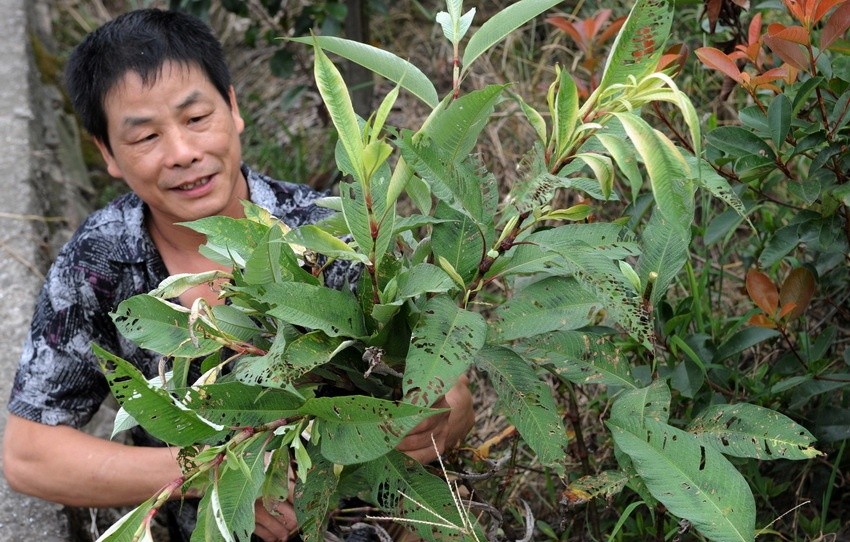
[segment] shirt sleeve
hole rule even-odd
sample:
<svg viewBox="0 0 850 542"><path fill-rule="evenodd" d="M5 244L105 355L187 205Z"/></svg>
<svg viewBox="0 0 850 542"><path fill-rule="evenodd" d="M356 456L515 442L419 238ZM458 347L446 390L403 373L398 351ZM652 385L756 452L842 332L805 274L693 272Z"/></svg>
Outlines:
<svg viewBox="0 0 850 542"><path fill-rule="evenodd" d="M69 425L77 428L88 422L109 392L108 384L91 349L91 342L97 342L109 350L114 347L115 338L114 329L108 314L99 304L97 291L105 285L98 283L98 277L76 258L72 250L64 250L54 264L38 297L32 322L12 388L8 409L11 413L33 421L50 425Z"/></svg>

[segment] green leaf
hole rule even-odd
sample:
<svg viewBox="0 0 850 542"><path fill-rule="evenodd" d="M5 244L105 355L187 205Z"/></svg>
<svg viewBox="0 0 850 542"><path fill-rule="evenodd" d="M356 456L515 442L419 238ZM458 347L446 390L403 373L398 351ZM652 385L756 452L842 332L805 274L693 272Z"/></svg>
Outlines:
<svg viewBox="0 0 850 542"><path fill-rule="evenodd" d="M206 419L222 426L231 427L255 426L296 415L299 407L304 403L304 399L286 391L266 387L246 385L241 382L222 382L191 389L185 405Z"/></svg>
<svg viewBox="0 0 850 542"><path fill-rule="evenodd" d="M439 258L444 258L455 270L462 279L462 284L469 282L475 276L484 253L485 241L482 237L482 232L478 225L469 217L440 202L435 212L435 217L442 219L440 223L434 225L431 238L433 254Z"/></svg>
<svg viewBox="0 0 850 542"><path fill-rule="evenodd" d="M479 314L460 309L446 295L437 295L429 300L422 309L422 315L413 330L405 365L403 393L414 404L431 405L446 393L456 382L473 360L475 355L484 344L487 327L483 317Z"/></svg>
<svg viewBox="0 0 850 542"><path fill-rule="evenodd" d="M330 258L357 261L365 264L369 262L368 256L355 251L346 243L340 239L328 233L321 228L315 225L304 225L287 233L283 238L283 242L297 244L315 252L322 254Z"/></svg>
<svg viewBox="0 0 850 542"><path fill-rule="evenodd" d="M638 428L633 425L619 425L612 420L607 423L616 443L631 459L638 473L650 491L672 514L688 520L702 535L719 542L733 541L752 542L755 536L754 529L756 513L754 499L745 479L725 457L713 448L701 444L693 435L653 419L645 419L645 428Z"/></svg>
<svg viewBox="0 0 850 542"><path fill-rule="evenodd" d="M220 349L222 345L214 340L206 338L207 334L214 335L214 331L198 320L194 334L189 333L189 311L182 307L146 294L141 294L130 298L120 303L115 312L111 316L117 328L123 336L142 347L167 356L188 357L203 357ZM197 345L193 344L193 336L197 341Z"/></svg>
<svg viewBox="0 0 850 542"><path fill-rule="evenodd" d="M434 265L425 263L421 263L400 273L396 279L396 293L394 297L395 302L411 298L427 293L443 293L452 290L455 286L454 280L444 271L440 268Z"/></svg>
<svg viewBox="0 0 850 542"><path fill-rule="evenodd" d="M318 284L318 280L300 266L297 256L289 245L281 241L284 234L282 228L275 227L269 229L267 237L259 244L245 263L243 277L246 284L265 284L274 282L297 281Z"/></svg>
<svg viewBox="0 0 850 542"><path fill-rule="evenodd" d="M170 444L183 447L206 441L222 435L225 428L205 419L192 411L162 388L153 388L142 373L129 362L104 350L97 345L92 344L93 352L98 357L101 369L106 377L114 396L121 406L153 436Z"/></svg>
<svg viewBox="0 0 850 542"><path fill-rule="evenodd" d="M154 496L127 513L101 534L97 542L137 542L135 535L143 525L147 516L153 508L155 500Z"/></svg>
<svg viewBox="0 0 850 542"><path fill-rule="evenodd" d="M512 348L525 358L550 369L559 376L577 384L598 384L636 389L637 385L630 373L629 363L614 346L611 341L602 336L575 331L563 331L538 335L527 339L519 340Z"/></svg>
<svg viewBox="0 0 850 542"><path fill-rule="evenodd" d="M652 306L657 306L666 293L667 289L681 270L688 259L690 241L687 230L672 226L664 216L659 213L653 213L649 222L641 234L644 251L638 261L638 273L642 284L649 288L649 274L654 272L656 277L649 300Z"/></svg>
<svg viewBox="0 0 850 542"><path fill-rule="evenodd" d="M585 107L593 107L595 102L594 96L601 95L614 85L627 83L631 77L639 81L647 74L654 70L669 36L673 18L674 4L669 0L638 0L632 8L630 14L618 33L607 58L599 86L592 97L587 100Z"/></svg>
<svg viewBox="0 0 850 542"><path fill-rule="evenodd" d="M545 119L537 110L532 107L518 94L509 91L509 94L513 100L517 102L525 116L531 125L535 132L538 140L536 143L545 144L546 142L548 132Z"/></svg>
<svg viewBox="0 0 850 542"><path fill-rule="evenodd" d="M640 389L627 390L617 397L611 411L611 422L623 427L636 424L640 427L647 420L652 420L661 423L667 423L670 415L671 393L667 383L662 380L657 380L648 386Z"/></svg>
<svg viewBox="0 0 850 542"><path fill-rule="evenodd" d="M685 158L689 165L691 178L701 186L706 189L715 197L723 202L730 207L743 218L746 218L752 229L755 229L747 217L747 211L739 196L733 191L728 181L714 170L707 161L688 155Z"/></svg>
<svg viewBox="0 0 850 542"><path fill-rule="evenodd" d="M615 114L622 124L629 138L642 158L648 173L657 208L668 220L672 227L688 230L694 218L694 188L688 178L688 167L681 154L664 135L652 128L646 121L630 113Z"/></svg>
<svg viewBox="0 0 850 542"><path fill-rule="evenodd" d="M722 453L738 457L750 457L764 460L775 459L810 459L821 454L812 445L815 439L807 430L789 418L773 410L745 403L730 405L712 405L701 412L688 426L688 431L694 434L702 443L713 447Z"/></svg>
<svg viewBox="0 0 850 542"><path fill-rule="evenodd" d="M791 125L791 103L787 96L780 93L770 103L767 116L770 135L776 150L780 149L790 131Z"/></svg>
<svg viewBox="0 0 850 542"><path fill-rule="evenodd" d="M463 524L446 481L429 473L421 464L397 451L393 451L388 454L363 466L361 476L371 481L371 501L390 515L411 521L410 526L420 537L429 542L463 541L473 539L471 534L465 536L456 529ZM478 540L486 540L476 523L474 528L478 534ZM471 520L475 522L474 514Z"/></svg>
<svg viewBox="0 0 850 542"><path fill-rule="evenodd" d="M484 347L477 355L475 362L477 368L486 371L497 395L496 408L503 413L523 437L523 441L536 453L541 464L563 474L565 452L568 442L565 429L559 412L548 384L539 379L533 369L516 353L504 347Z"/></svg>
<svg viewBox="0 0 850 542"><path fill-rule="evenodd" d="M775 152L764 140L748 130L739 126L724 126L714 129L705 136L710 145L725 152L732 157L739 158L745 156L754 156L764 158L772 161L775 157Z"/></svg>
<svg viewBox="0 0 850 542"><path fill-rule="evenodd" d="M434 113L420 135L423 139L422 144L427 145L426 138L435 144L448 159L452 163L458 163L471 153L496 104L501 100L503 91L507 85L490 85L485 88L473 91L448 104Z"/></svg>
<svg viewBox="0 0 850 542"><path fill-rule="evenodd" d="M254 502L259 495L264 477L265 451L264 452L265 435L257 435L243 445L236 454L237 460L242 463L242 467L231 464L233 460L228 458L224 464L219 479L215 482L221 513L218 523L220 530L222 525L226 525L227 533L235 534L237 540L249 540L255 528Z"/></svg>
<svg viewBox="0 0 850 542"><path fill-rule="evenodd" d="M599 183L604 199L608 199L612 191L614 178L614 168L611 159L606 156L594 153L579 153L574 156L586 163L593 171L595 177Z"/></svg>
<svg viewBox="0 0 850 542"><path fill-rule="evenodd" d="M353 464L367 462L386 454L397 446L408 432L421 422L433 415L444 411L395 401L391 401L364 396L343 396L310 399L299 409L302 414L312 415L320 420L319 429L322 456L337 464Z"/></svg>
<svg viewBox="0 0 850 542"><path fill-rule="evenodd" d="M314 77L321 96L339 136L339 140L360 182L366 182L366 174L362 160L364 149L360 128L346 84L339 71L330 60L316 40L314 48L315 54Z"/></svg>
<svg viewBox="0 0 850 542"><path fill-rule="evenodd" d="M207 239L206 243L200 247L201 254L215 262L229 267L233 265L243 266L256 248L260 245L267 235L269 227L250 220L233 218L222 216L212 216L190 222L178 223L205 235Z"/></svg>
<svg viewBox="0 0 850 542"><path fill-rule="evenodd" d="M508 301L496 307L494 312L495 320L493 324L496 328L500 341L508 341L557 330L569 330L584 327L595 321L602 306L596 295L585 288L575 279L566 277L552 277L531 284L518 292Z"/></svg>
<svg viewBox="0 0 850 542"><path fill-rule="evenodd" d="M430 79L419 68L407 61L385 50L366 44L331 36L315 36L311 37L294 37L286 39L310 45L316 43L320 48L352 61L393 82L410 92L419 99L432 108L438 107L439 99L436 89Z"/></svg>
<svg viewBox="0 0 850 542"><path fill-rule="evenodd" d="M321 330L331 337L343 336L354 337L366 336L366 331L363 313L357 300L350 292L340 291L325 287L296 283L269 284L259 299L273 306L267 313L290 324Z"/></svg>
<svg viewBox="0 0 850 542"><path fill-rule="evenodd" d="M741 330L721 344L718 348L712 361L718 363L740 353L749 348L759 343L779 336L779 332L775 330L761 327L748 327Z"/></svg>
<svg viewBox="0 0 850 542"><path fill-rule="evenodd" d="M562 0L520 0L508 6L486 21L470 39L464 51L462 62L462 73L466 73L472 63L492 46L504 39L507 35L544 11L560 3Z"/></svg>
<svg viewBox="0 0 850 542"><path fill-rule="evenodd" d="M351 345L353 341L345 341L340 337L330 337L321 331L312 331L281 345L277 340L265 356L241 359L232 373L236 379L247 384L279 388L285 388L313 369L331 361L340 352Z"/></svg>

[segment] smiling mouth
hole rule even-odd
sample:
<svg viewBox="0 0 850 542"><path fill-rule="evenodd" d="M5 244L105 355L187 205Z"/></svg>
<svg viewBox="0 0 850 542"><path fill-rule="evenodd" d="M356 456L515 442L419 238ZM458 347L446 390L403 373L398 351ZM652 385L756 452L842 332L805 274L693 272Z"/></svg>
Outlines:
<svg viewBox="0 0 850 542"><path fill-rule="evenodd" d="M188 191L201 186L208 184L211 180L212 176L208 176L197 180L193 182L184 184L177 187L178 190L184 191Z"/></svg>

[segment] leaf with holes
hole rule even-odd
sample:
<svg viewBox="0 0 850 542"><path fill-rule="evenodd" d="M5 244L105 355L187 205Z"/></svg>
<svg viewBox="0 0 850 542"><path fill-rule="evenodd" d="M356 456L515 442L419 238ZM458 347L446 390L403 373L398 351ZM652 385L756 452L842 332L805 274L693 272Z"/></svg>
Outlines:
<svg viewBox="0 0 850 542"><path fill-rule="evenodd" d="M363 396L342 396L310 399L298 410L302 414L315 416L319 421L315 430L319 430L322 455L329 460L338 464L351 464L367 462L383 455L394 449L408 432L421 422L433 415L444 411L394 401L390 401Z"/></svg>
<svg viewBox="0 0 850 542"><path fill-rule="evenodd" d="M643 428L630 424L620 424L612 418L607 424L618 447L629 456L636 470L653 496L666 506L670 513L687 520L702 534L711 540L735 542L753 542L756 511L753 496L745 479L723 455L712 447L703 444L693 435L651 418L645 418Z"/></svg>
<svg viewBox="0 0 850 542"><path fill-rule="evenodd" d="M423 308L419 321L413 329L405 366L403 391L406 398L415 404L431 405L449 390L472 362L476 354L484 344L487 327L483 317L479 314L458 308L450 298L444 295L438 295L429 300Z"/></svg>
<svg viewBox="0 0 850 542"><path fill-rule="evenodd" d="M521 434L525 443L536 453L541 463L563 474L564 470L564 455L568 442L565 430L551 391L546 383L539 379L528 363L511 350L499 347L484 347L476 357L476 366L487 373L497 395L496 408L502 412Z"/></svg>
<svg viewBox="0 0 850 542"><path fill-rule="evenodd" d="M810 432L779 412L752 404L741 403L732 405L727 404L711 406L702 411L688 426L688 431L693 434L703 443L713 447L722 453L738 457L750 457L764 460L779 459L806 460L822 454L812 446L815 440Z"/></svg>

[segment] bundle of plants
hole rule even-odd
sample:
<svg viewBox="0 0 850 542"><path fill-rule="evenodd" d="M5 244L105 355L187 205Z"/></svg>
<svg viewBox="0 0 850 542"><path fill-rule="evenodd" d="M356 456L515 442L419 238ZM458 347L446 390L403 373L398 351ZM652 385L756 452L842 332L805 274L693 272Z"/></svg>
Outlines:
<svg viewBox="0 0 850 542"><path fill-rule="evenodd" d="M685 425L670 419L672 397L668 377L655 363L657 307L688 259L696 191L706 190L743 215L745 210L726 182L701 161L697 113L660 62L673 17L673 0L639 0L620 29L596 86L583 96L570 74L555 66L543 112L536 109L506 83L466 91L464 84L475 61L514 30L560 1L520 0L486 21L466 40L476 13L451 0L436 19L454 50L453 87L442 100L428 77L414 65L385 50L332 37L298 38L315 49L315 81L339 136L335 160L345 179L337 195L320 202L336 212L322 222L291 229L261 208L245 203L245 219L210 217L186 225L208 237L202 254L232 270L170 277L154 292L122 302L113 317L123 335L168 359L159 378L148 381L127 361L97 348L112 390L124 409L117 429L136 423L161 440L182 449L184 476L123 518L101 540L139 540L149 536L150 519L166 500L190 488L202 494L196 536L201 540L249 540L256 499L287 500L290 465L295 465L294 501L303 540L322 541L328 521L341 498L355 496L429 540L498 540L514 516L529 539L534 538L534 514L517 501L518 515L504 514L444 478L445 471L420 465L395 449L410 429L443 410L432 406L465 374L475 370L493 387L496 407L515 428L527 456L585 501L618 493L628 486L639 498L634 506L664 507L712 540L754 540L756 510L750 486L726 456L802 459L818 454L807 431L782 415L751 404L712 404ZM619 467L578 477L566 471L568 432L551 384L606 386L614 400L606 423ZM475 151L479 137L495 115L521 114L536 135L518 169L518 179L507 193ZM367 120L355 116L345 82L325 51L362 64L397 84ZM689 135L691 152L678 147L641 117L641 108L656 101L673 104ZM408 92L431 110L417 130L393 128L386 123L400 92ZM192 286L224 280L224 304L209 306L201 300L188 309L170 301ZM324 286L322 275L335 261L361 266L360 281L338 290ZM189 367L199 363L203 377L189 382ZM411 202L401 214L401 195Z"/></svg>

